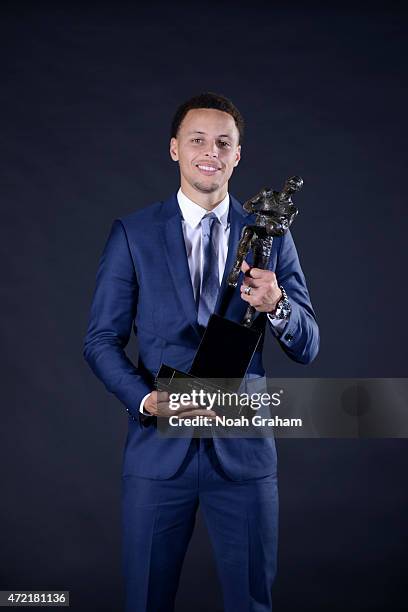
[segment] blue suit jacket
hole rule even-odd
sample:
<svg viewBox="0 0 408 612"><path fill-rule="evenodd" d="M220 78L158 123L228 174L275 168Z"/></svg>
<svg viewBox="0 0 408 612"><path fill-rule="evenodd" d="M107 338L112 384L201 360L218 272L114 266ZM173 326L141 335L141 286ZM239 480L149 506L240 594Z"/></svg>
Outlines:
<svg viewBox="0 0 408 612"><path fill-rule="evenodd" d="M89 323L84 346L84 355L92 369L110 391L122 401L129 414L129 429L124 453L123 474L162 479L170 478L182 463L190 442L188 438L162 438L157 434L155 417L150 417L144 422L139 412L140 400L153 389L153 380L162 362L188 372L201 338L181 223L181 214L175 193L168 201L158 203L114 221L99 264ZM292 304L291 317L279 342L288 356L298 362L308 364L318 353L319 334L304 278L291 234L287 232L284 237L274 239L269 269L275 270L278 282L284 286ZM216 438L214 442L218 457L226 473L235 480L259 477L276 472L276 453L273 439ZM237 200L230 195L229 221L231 225L227 261L215 311L233 321L241 322L247 305L240 297L240 292L226 287L226 277L232 266L243 226L253 222L254 217L245 212ZM137 367L127 358L125 350L133 327L138 339L139 359ZM264 376L261 341L250 365L249 372ZM258 320L264 330L268 318L262 314Z"/></svg>

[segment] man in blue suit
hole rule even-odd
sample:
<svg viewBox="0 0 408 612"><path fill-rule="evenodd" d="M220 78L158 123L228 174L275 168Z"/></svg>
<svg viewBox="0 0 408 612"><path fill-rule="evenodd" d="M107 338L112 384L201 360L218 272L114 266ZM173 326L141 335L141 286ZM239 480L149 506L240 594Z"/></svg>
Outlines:
<svg viewBox="0 0 408 612"><path fill-rule="evenodd" d="M165 202L159 202L115 221L101 257L83 354L94 372L127 408L129 428L123 460L123 557L127 612L172 612L180 574L199 503L212 541L226 612L265 612L271 610L271 588L276 570L278 503L275 444L273 438L167 438L157 435L157 421L170 415L166 396L154 390L154 378L163 363L188 372L211 312L220 312L226 318L240 323L249 303L257 309L257 327L269 328L289 358L304 364L310 363L318 352L319 334L305 281L290 232L274 240L269 270L250 268L250 258L243 265L239 285L225 304L227 274L232 267L242 228L254 220L228 191L228 182L240 159L244 122L237 108L225 97L210 93L193 97L178 108L172 124L170 155L180 169L180 189ZM264 375L261 340L251 362L245 380L249 392ZM136 367L124 353L132 328L138 337L139 359ZM190 405L180 409L179 417L209 412Z"/></svg>

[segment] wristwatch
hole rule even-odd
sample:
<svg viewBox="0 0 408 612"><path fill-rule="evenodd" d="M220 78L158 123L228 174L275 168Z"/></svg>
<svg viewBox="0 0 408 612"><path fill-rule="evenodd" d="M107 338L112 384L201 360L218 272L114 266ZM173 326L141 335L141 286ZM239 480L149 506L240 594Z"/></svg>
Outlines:
<svg viewBox="0 0 408 612"><path fill-rule="evenodd" d="M286 320L285 321L289 320L291 312L291 305L286 292L282 286L279 287L282 293L282 297L277 304L275 310L271 313L269 313L269 317L272 319Z"/></svg>

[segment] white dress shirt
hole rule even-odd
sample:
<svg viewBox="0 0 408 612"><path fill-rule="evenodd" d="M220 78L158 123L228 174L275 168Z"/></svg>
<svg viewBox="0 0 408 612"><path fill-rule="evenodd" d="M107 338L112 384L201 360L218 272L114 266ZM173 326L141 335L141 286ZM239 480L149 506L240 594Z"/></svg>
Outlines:
<svg viewBox="0 0 408 612"><path fill-rule="evenodd" d="M192 285L195 299L199 293L202 275L203 262L201 220L209 211L192 201L182 192L180 188L177 194L178 201L182 216L182 227ZM215 222L212 228L213 244L217 245L218 269L220 284L223 276L228 250L228 243L230 231L230 224L228 223L229 201L229 193L225 197L212 211L216 216L219 222Z"/></svg>
<svg viewBox="0 0 408 612"><path fill-rule="evenodd" d="M182 216L182 227L189 268L191 281L195 300L199 293L202 275L203 263L203 259L201 233L201 220L209 211L194 202L185 195L180 188L177 193L177 197ZM219 223L214 223L212 230L214 238L214 243L218 245L218 260L219 278L220 284L223 277L228 250L228 245L230 230L230 225L228 221L229 203L229 194L227 193L225 198L211 211L217 216ZM272 319L268 317L277 335L280 335L286 325L286 321ZM140 406L140 412L147 415L151 414L143 410L144 403L149 394L142 399Z"/></svg>

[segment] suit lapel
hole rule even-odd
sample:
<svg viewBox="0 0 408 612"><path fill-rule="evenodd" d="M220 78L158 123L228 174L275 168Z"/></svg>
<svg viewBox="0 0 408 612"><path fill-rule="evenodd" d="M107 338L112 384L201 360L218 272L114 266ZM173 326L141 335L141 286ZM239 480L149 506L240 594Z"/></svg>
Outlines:
<svg viewBox="0 0 408 612"><path fill-rule="evenodd" d="M181 303L187 320L201 339L201 335L197 319L197 312L191 280L182 228L180 207L179 209L176 193L172 198L163 204L163 211L165 215L164 228L164 244L168 265L176 293L177 293Z"/></svg>

